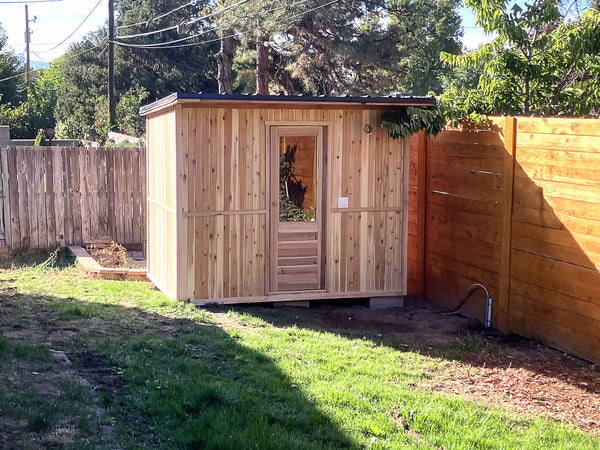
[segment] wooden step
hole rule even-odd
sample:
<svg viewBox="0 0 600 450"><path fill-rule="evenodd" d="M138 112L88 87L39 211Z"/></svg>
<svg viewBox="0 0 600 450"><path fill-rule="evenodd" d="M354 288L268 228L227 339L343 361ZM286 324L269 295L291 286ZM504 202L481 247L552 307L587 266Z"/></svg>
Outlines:
<svg viewBox="0 0 600 450"><path fill-rule="evenodd" d="M278 267L289 266L304 265L302 266L311 265L317 265L318 261L317 256L307 256L299 257L294 255L290 257L284 257L278 256Z"/></svg>

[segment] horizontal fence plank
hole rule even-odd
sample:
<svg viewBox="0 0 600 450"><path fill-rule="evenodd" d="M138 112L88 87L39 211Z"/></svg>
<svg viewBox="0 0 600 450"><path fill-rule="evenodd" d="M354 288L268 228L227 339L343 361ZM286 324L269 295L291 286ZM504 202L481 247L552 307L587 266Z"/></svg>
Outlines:
<svg viewBox="0 0 600 450"><path fill-rule="evenodd" d="M484 130L474 131L463 130L459 131L443 131L436 137L435 141L445 144L453 143L467 144L473 147L479 145L497 146L504 149L504 147L502 135L496 131Z"/></svg>
<svg viewBox="0 0 600 450"><path fill-rule="evenodd" d="M600 303L600 272L595 270L529 253L520 250L512 249L512 278L527 282L543 288L596 303Z"/></svg>
<svg viewBox="0 0 600 450"><path fill-rule="evenodd" d="M600 202L600 189L595 186L589 186L567 182L561 182L542 180L539 179L533 180L522 173L515 176L515 192L533 192L554 197L560 197L565 199L580 200L584 200L592 202Z"/></svg>
<svg viewBox="0 0 600 450"><path fill-rule="evenodd" d="M516 308L511 313L511 329L516 333L526 337L537 339L553 347L575 354L592 361L600 361L600 339L584 332L578 328L571 328L559 323L544 320L543 318L535 317Z"/></svg>
<svg viewBox="0 0 600 450"><path fill-rule="evenodd" d="M600 136L600 122L596 119L573 119L551 118L527 118L523 117L518 119L518 126L517 128L520 133L531 133L540 134L563 135L592 136Z"/></svg>
<svg viewBox="0 0 600 450"><path fill-rule="evenodd" d="M562 149L575 152L578 151L583 152L600 153L600 136L559 135L528 133L517 133L517 147L535 148L544 149Z"/></svg>
<svg viewBox="0 0 600 450"><path fill-rule="evenodd" d="M519 161L519 166L517 170L521 170L525 172L526 176L533 180L541 180L570 183L578 184L600 188L600 168L598 165L594 166L593 164L587 167L573 167L566 165L561 165L557 163L552 164L548 163L534 163Z"/></svg>

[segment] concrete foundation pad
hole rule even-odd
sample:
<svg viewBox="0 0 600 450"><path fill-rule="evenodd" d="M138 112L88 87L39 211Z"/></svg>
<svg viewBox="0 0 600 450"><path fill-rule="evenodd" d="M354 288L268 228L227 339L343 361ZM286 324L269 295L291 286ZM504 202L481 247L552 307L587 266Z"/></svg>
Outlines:
<svg viewBox="0 0 600 450"><path fill-rule="evenodd" d="M388 308L404 308L404 296L395 296L393 297L372 297L368 299L367 303L368 307L372 310Z"/></svg>
<svg viewBox="0 0 600 450"><path fill-rule="evenodd" d="M306 300L307 301L289 301L273 302L273 306L276 307L291 307L306 308L310 308L310 301Z"/></svg>

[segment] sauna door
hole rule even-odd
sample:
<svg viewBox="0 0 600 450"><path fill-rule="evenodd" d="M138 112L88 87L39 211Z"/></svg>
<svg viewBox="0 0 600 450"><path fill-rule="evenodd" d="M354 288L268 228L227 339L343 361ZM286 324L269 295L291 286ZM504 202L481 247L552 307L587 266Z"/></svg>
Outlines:
<svg viewBox="0 0 600 450"><path fill-rule="evenodd" d="M270 292L282 292L318 290L325 288L324 215L324 126L272 126L270 130L271 162L271 201Z"/></svg>

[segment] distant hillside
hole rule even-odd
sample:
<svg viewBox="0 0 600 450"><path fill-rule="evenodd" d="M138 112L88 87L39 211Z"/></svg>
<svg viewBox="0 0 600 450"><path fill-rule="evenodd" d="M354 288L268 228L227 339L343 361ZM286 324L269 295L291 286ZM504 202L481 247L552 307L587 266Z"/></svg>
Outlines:
<svg viewBox="0 0 600 450"><path fill-rule="evenodd" d="M30 61L31 68L34 69L45 69L49 67L49 64L45 62L39 61Z"/></svg>
<svg viewBox="0 0 600 450"><path fill-rule="evenodd" d="M30 63L32 69L45 69L49 67L49 64L45 62L31 60ZM21 62L25 65L25 57L21 55L17 56Z"/></svg>

